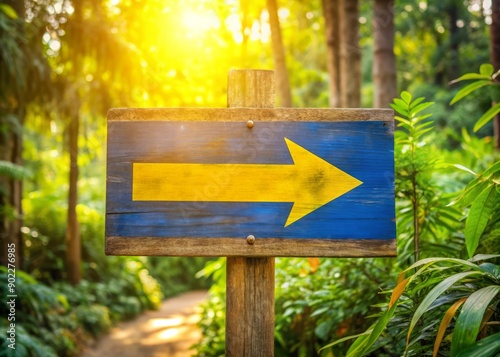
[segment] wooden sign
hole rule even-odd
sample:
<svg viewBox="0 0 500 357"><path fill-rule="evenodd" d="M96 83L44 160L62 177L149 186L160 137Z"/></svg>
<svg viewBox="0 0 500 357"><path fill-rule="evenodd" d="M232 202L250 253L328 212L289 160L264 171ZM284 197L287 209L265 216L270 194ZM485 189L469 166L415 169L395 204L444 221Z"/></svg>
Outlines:
<svg viewBox="0 0 500 357"><path fill-rule="evenodd" d="M395 235L393 133L393 110L335 109L265 109L239 108L209 109L177 108L173 109L111 109L108 114L108 153L106 227L106 253L118 255L235 256L392 256L396 254Z"/></svg>

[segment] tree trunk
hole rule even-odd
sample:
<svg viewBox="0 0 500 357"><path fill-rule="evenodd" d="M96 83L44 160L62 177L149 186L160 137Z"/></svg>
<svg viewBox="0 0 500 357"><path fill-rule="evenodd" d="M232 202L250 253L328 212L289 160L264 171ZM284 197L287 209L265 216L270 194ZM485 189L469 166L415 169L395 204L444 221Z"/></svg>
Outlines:
<svg viewBox="0 0 500 357"><path fill-rule="evenodd" d="M249 2L245 0L239 0L240 7L241 29L242 42L241 45L241 56L240 63L246 68L249 62L248 53L248 45L249 37L251 29L251 24L249 14Z"/></svg>
<svg viewBox="0 0 500 357"><path fill-rule="evenodd" d="M323 0L322 3L325 22L325 33L327 45L327 63L329 79L329 106L335 108L341 107L340 92L340 79L341 75L340 68L340 43L339 8L340 0Z"/></svg>
<svg viewBox="0 0 500 357"><path fill-rule="evenodd" d="M272 50L275 68L276 80L276 87L278 96L279 106L284 107L292 107L292 99L288 73L286 65L286 61L278 14L277 0L267 0L267 8L269 15L269 20L271 29L272 45Z"/></svg>
<svg viewBox="0 0 500 357"><path fill-rule="evenodd" d="M495 71L500 70L500 0L492 0L492 23L490 27L491 60L492 64L494 67ZM494 135L495 147L497 150L500 149L500 113L494 119ZM496 81L500 83L500 76L497 76Z"/></svg>
<svg viewBox="0 0 500 357"><path fill-rule="evenodd" d="M341 51L340 72L342 75L340 79L341 87L341 104L343 107L354 108L360 107L361 95L361 54L358 41L358 0L340 0L341 5L340 20L341 31L340 35L341 39Z"/></svg>
<svg viewBox="0 0 500 357"><path fill-rule="evenodd" d="M23 224L22 213L22 193L23 189L22 180L0 176L0 235L1 245L0 264L7 266L8 262L8 253L7 248L14 244L15 246L15 266L19 269L24 269L23 260L24 252L21 232L20 230ZM8 129L5 133L0 133L0 160L7 161L19 165L23 165L23 129L25 114L25 108L23 100L16 98L13 102L19 103L17 107L3 108L11 111L18 119L18 126L17 128L10 123L6 124ZM16 12L21 19L24 19L24 1L9 0L4 2L11 6Z"/></svg>
<svg viewBox="0 0 500 357"><path fill-rule="evenodd" d="M457 21L459 20L459 9L453 0L448 8L449 19L450 35L450 46L449 57L450 61L448 81L458 78L460 75L460 59L459 55L460 35L460 31L457 25Z"/></svg>
<svg viewBox="0 0 500 357"><path fill-rule="evenodd" d="M0 176L0 216L1 224L0 228L1 248L0 263L6 267L8 263L8 253L7 248L15 246L15 266L19 269L23 269L23 249L21 229L23 223L22 214L22 180ZM10 162L20 166L24 163L22 158L23 144L22 122L24 118L24 110L18 110L16 115L19 119L19 126L18 130L10 130L0 137L0 152L2 152L1 160Z"/></svg>
<svg viewBox="0 0 500 357"><path fill-rule="evenodd" d="M374 92L374 107L379 108L388 108L397 94L396 71L396 61L394 53L394 12L393 8L394 4L394 0L375 0L374 7L373 27L374 31L374 47L373 70Z"/></svg>
<svg viewBox="0 0 500 357"><path fill-rule="evenodd" d="M77 201L78 165L77 161L78 155L79 116L78 108L72 111L68 129L70 162L69 183L68 206L66 238L67 244L67 275L69 282L75 285L79 283L81 279L81 247L79 229L76 210Z"/></svg>

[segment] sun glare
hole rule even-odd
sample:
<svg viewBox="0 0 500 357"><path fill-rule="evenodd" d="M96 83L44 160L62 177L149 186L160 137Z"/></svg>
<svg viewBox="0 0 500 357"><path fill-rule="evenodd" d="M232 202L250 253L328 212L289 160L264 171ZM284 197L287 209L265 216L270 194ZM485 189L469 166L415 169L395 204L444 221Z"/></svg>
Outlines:
<svg viewBox="0 0 500 357"><path fill-rule="evenodd" d="M181 25L185 30L188 37L195 37L200 35L210 30L219 28L220 24L219 20L216 14L211 11L201 10L200 11L194 10L188 10L183 12L181 16Z"/></svg>

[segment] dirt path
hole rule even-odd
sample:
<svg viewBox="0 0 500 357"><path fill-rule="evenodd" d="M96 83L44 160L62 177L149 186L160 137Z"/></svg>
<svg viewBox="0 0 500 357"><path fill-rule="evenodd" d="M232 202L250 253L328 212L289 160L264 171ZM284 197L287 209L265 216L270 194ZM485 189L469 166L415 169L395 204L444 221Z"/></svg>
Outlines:
<svg viewBox="0 0 500 357"><path fill-rule="evenodd" d="M83 353L83 357L183 357L190 357L194 351L188 349L199 340L201 335L195 324L199 321L200 308L197 306L207 297L207 292L203 291L191 292L166 300L158 311L149 311L129 322L121 323L99 341L96 347Z"/></svg>

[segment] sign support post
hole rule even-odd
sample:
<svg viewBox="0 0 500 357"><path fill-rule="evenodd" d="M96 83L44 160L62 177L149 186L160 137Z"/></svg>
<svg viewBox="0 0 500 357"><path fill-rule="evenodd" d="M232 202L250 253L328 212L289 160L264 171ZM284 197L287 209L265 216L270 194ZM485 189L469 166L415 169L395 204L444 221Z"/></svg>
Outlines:
<svg viewBox="0 0 500 357"><path fill-rule="evenodd" d="M226 356L231 357L265 357L274 356L274 313L275 257L228 257L226 264L227 281L226 286ZM275 98L274 87L274 72L263 70L231 70L228 76L228 107L273 108ZM241 232L250 236L245 244L256 244L251 232ZM248 123L248 127L251 128L252 123Z"/></svg>

